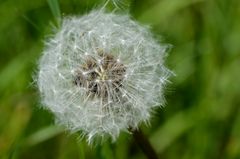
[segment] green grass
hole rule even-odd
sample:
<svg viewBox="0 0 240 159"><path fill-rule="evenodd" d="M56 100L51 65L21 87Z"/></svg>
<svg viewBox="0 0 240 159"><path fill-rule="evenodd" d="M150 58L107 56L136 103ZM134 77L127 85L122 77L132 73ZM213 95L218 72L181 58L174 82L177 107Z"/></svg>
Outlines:
<svg viewBox="0 0 240 159"><path fill-rule="evenodd" d="M171 78L171 83L166 90L167 107L161 109L157 109L152 118L150 126L141 126L162 159L240 159L240 153L240 42L240 0L197 0L193 1L187 0L124 0L127 5L123 6L120 12L126 11L135 19L145 25L150 25L155 37L167 43L171 43L173 47L167 59L168 66L177 74ZM134 143L130 134L122 133L116 143L106 142L101 145L88 146L85 140L80 140L78 134L69 135L69 133L54 125L54 118L52 114L42 109L40 104L38 91L33 84L33 76L37 69L37 63L44 46L44 39L51 35L53 26L58 26L61 22L61 18L68 15L81 15L103 4L103 1L91 0L82 1L72 0L68 1L46 0L36 0L32 1L22 0L1 0L0 5L0 109L0 159L89 159L93 158L104 159L124 159L128 158L135 159L145 159L144 155ZM113 9L113 5L108 5L109 10Z"/></svg>

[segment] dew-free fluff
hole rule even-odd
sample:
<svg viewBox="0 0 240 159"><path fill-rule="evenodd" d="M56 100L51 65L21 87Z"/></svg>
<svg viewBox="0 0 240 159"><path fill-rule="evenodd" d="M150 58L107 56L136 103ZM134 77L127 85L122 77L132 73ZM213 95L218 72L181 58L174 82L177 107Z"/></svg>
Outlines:
<svg viewBox="0 0 240 159"><path fill-rule="evenodd" d="M134 129L142 122L148 122L152 109L163 105L163 89L167 81L169 73L168 69L164 65L164 59L168 45L159 44L152 36L148 29L131 20L128 15L119 15L112 13L106 13L102 10L95 10L81 17L68 17L64 19L60 28L53 37L48 40L39 63L39 71L37 77L37 84L39 88L43 105L55 115L57 123L64 126L72 132L80 131L87 137L89 142L98 137L111 136L114 141L117 138L121 130L128 131L129 128Z"/></svg>

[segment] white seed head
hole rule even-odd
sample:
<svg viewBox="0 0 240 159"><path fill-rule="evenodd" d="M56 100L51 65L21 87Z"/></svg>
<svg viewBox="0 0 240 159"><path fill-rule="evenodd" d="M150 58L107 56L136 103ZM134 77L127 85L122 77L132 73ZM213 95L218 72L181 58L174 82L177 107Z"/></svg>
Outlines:
<svg viewBox="0 0 240 159"><path fill-rule="evenodd" d="M57 123L65 126L72 132L82 131L82 133L88 137L88 141L90 142L97 137L111 136L114 141L117 137L121 130L128 131L129 128L136 128L142 122L148 122L152 108L163 105L163 88L167 81L169 72L164 65L164 59L168 46L160 44L154 39L147 29L130 19L128 15L117 15L113 13L106 13L102 10L99 11L94 11L81 17L71 17L65 18L60 30L48 41L40 61L38 77L37 82L42 98L43 105L55 115Z"/></svg>

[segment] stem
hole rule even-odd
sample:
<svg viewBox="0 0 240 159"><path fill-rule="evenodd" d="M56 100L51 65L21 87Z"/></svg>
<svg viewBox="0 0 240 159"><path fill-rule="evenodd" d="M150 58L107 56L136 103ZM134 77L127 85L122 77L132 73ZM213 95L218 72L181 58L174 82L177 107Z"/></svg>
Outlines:
<svg viewBox="0 0 240 159"><path fill-rule="evenodd" d="M138 144L138 145L141 149L148 159L158 159L158 156L156 152L152 146L147 138L140 129L134 129L136 130L131 130L131 131L133 134L134 140L135 138L135 143Z"/></svg>

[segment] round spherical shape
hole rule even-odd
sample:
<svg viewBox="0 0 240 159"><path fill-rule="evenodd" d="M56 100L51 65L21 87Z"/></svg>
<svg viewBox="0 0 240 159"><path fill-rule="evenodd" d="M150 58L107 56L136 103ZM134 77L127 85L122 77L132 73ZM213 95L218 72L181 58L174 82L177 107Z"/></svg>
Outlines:
<svg viewBox="0 0 240 159"><path fill-rule="evenodd" d="M164 65L164 59L168 46L160 44L154 39L147 29L129 18L127 15L119 15L112 13L106 13L102 10L98 11L93 11L88 14L81 17L69 17L64 19L60 29L47 43L39 64L39 70L37 82L42 98L43 105L55 115L57 123L65 126L72 132L80 131L87 136L90 142L96 137L111 136L114 140L118 136L121 130L127 131L129 128L134 129L141 123L149 120L152 108L163 105L163 88L167 80L169 72Z"/></svg>

